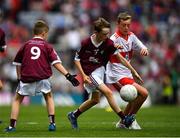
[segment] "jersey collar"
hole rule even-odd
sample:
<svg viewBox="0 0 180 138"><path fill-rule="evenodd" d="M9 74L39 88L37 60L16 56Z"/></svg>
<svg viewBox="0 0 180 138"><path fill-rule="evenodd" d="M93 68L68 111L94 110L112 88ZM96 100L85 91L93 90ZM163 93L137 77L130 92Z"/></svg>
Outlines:
<svg viewBox="0 0 180 138"><path fill-rule="evenodd" d="M120 37L125 38L123 39L128 40L128 38L131 33L132 32L128 32L128 35L124 36L121 32L121 31L117 29L116 34Z"/></svg>
<svg viewBox="0 0 180 138"><path fill-rule="evenodd" d="M102 41L97 44L96 43L93 38L93 36L96 34L92 34L94 35L91 35L90 39L91 37L91 41L95 47L98 47L104 42Z"/></svg>
<svg viewBox="0 0 180 138"><path fill-rule="evenodd" d="M43 38L39 36L35 36L32 38L36 38L43 39Z"/></svg>

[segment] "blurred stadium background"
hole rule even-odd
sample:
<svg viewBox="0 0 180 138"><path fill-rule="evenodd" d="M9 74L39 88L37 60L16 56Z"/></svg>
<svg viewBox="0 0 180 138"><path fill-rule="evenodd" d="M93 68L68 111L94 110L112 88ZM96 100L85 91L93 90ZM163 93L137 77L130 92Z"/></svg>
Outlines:
<svg viewBox="0 0 180 138"><path fill-rule="evenodd" d="M60 56L63 62L63 64L70 72L77 73L76 69L73 62L74 54L75 50L79 48L80 44L80 40L91 34L91 22L101 16L111 22L112 33L115 30L116 18L119 12L124 11L128 11L133 15L133 19L131 29L139 38L139 39L145 43L150 51L150 56L143 58L137 55L134 56L134 60L132 62L133 66L138 70L145 82L145 86L150 92L149 104L180 104L180 28L179 30L180 20L179 16L180 10L180 0L0 0L0 8L5 12L2 20L0 26L6 32L7 44L8 47L6 53L0 55L0 77L3 81L4 85L4 89L0 93L0 105L10 105L14 93L17 85L15 67L11 65L17 51L25 41L32 37L32 34L31 30L34 22L38 19L44 19L50 24L50 32L48 41L54 45ZM52 79L54 96L56 105L74 105L79 104L83 101L85 92L82 86L76 88L72 87L70 83L66 81L64 76L60 75L55 70ZM35 97L31 97L24 100L24 104L30 104L28 103L39 104L44 103L40 95ZM78 74L78 78L81 79L81 78Z"/></svg>

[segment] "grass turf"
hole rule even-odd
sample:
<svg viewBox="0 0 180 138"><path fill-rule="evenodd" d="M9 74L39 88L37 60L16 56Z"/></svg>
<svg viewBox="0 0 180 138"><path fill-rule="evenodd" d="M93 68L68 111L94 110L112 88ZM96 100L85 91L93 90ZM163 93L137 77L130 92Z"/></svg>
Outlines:
<svg viewBox="0 0 180 138"><path fill-rule="evenodd" d="M16 132L8 133L3 132L5 127L9 126L9 121L10 111L11 107L5 106L0 107L0 118L3 122L0 125L0 137L175 137L180 136L180 107L176 106L154 106L150 108L145 108L140 110L136 118L143 129L141 130L132 130L116 129L115 124L118 120L117 115L112 112L107 112L103 109L93 108L85 113L79 117L78 122L80 129L77 131L72 130L69 122L66 116L68 112L76 108L77 107L56 107L56 120L57 132L50 132L46 129L48 129L48 120L46 110L47 109L43 106L29 105L31 106L22 106L19 118L17 125Z"/></svg>

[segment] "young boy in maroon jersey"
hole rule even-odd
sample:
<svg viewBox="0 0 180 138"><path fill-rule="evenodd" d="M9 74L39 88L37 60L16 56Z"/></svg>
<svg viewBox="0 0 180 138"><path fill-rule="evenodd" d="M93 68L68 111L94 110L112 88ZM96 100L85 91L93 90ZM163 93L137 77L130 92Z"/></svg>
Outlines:
<svg viewBox="0 0 180 138"><path fill-rule="evenodd" d="M0 28L0 52L4 52L6 47L5 35L4 31ZM1 79L0 82L0 91L2 89L3 85Z"/></svg>
<svg viewBox="0 0 180 138"><path fill-rule="evenodd" d="M4 31L0 28L0 52L4 52L7 46L6 47L5 35ZM0 23L3 17L3 12L0 8ZM3 85L1 79L0 82L0 91L3 87Z"/></svg>
<svg viewBox="0 0 180 138"><path fill-rule="evenodd" d="M5 41L5 35L4 31L0 28L0 52L4 52L6 44ZM3 85L1 79L0 80L0 92L3 87ZM1 119L0 122L1 123L2 123Z"/></svg>
<svg viewBox="0 0 180 138"><path fill-rule="evenodd" d="M16 65L17 75L19 82L15 96L12 104L12 108L10 120L10 125L5 130L6 132L10 132L15 131L16 121L18 117L20 105L25 95L26 96L31 95L35 95L39 92L43 93L46 102L49 119L49 131L54 131L56 130L55 121L55 113L53 97L51 90L51 84L49 80L49 79L52 75L51 65L52 65L70 81L74 86L78 86L79 85L79 81L75 78L75 75L71 75L63 66L59 57L53 47L47 42L46 41L48 35L49 27L44 21L40 20L35 23L33 30L34 36L34 37L28 41L21 47L16 56L14 60L13 64Z"/></svg>
<svg viewBox="0 0 180 138"><path fill-rule="evenodd" d="M131 70L134 75L135 76L141 81L142 81L141 77L138 74L130 64L117 52L115 51L117 50L114 45L113 41L108 38L108 37L110 30L110 24L105 19L101 18L100 18L94 22L94 34L89 37L81 42L81 50L76 53L75 62L75 63L83 78L84 84L84 86L88 93L91 93L91 98L87 100L83 103L80 106L77 110L68 113L68 118L71 124L73 129L78 129L77 118L84 112L98 103L99 103L100 99L100 92L105 95L111 107L118 116L122 119L124 124L128 126L131 124L134 119L133 116L125 116L124 114L116 103L113 97L112 92L104 83L104 81L105 67L110 58L110 56L116 52L117 53L117 57L120 62Z"/></svg>
<svg viewBox="0 0 180 138"><path fill-rule="evenodd" d="M4 52L6 47L5 35L4 31L0 28L0 52ZM0 91L2 89L3 85L0 79Z"/></svg>
<svg viewBox="0 0 180 138"><path fill-rule="evenodd" d="M0 28L0 52L4 52L6 48L5 34L3 30ZM2 10L0 8L0 23L3 15L3 14ZM3 88L3 84L1 80L1 77L0 79L0 90ZM1 119L0 122L1 123L2 123Z"/></svg>

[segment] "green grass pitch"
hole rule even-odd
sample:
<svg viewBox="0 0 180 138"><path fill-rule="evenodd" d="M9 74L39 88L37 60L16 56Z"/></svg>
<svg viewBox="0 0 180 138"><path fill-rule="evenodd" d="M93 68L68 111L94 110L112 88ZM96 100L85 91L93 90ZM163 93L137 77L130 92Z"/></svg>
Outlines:
<svg viewBox="0 0 180 138"><path fill-rule="evenodd" d="M77 107L56 107L56 120L57 132L50 132L47 130L48 124L48 119L45 106L29 105L31 106L21 106L21 109L19 119L17 123L17 128L16 132L8 133L3 132L5 127L7 127L9 123L9 119L11 107L4 106L0 107L0 118L3 122L0 125L0 137L175 137L180 136L180 107L176 106L155 106L148 108L141 109L138 114L137 119L139 123L143 129L141 130L132 130L116 129L115 124L118 120L117 115L112 112L107 112L103 109L93 108L85 113L79 117L78 122L80 129L77 131L72 130L68 120L66 116L68 112L76 108Z"/></svg>

